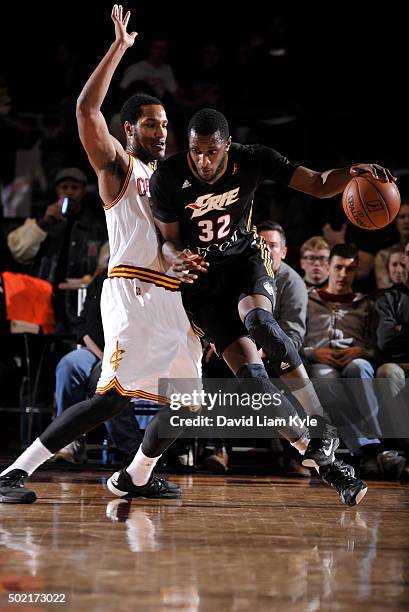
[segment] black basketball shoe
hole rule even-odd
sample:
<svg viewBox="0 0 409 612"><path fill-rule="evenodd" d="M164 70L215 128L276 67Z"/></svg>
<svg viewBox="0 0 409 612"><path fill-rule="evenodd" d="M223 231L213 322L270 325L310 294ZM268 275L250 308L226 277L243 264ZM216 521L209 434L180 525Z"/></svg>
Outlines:
<svg viewBox="0 0 409 612"><path fill-rule="evenodd" d="M136 497L155 498L175 498L180 496L182 491L180 487L174 483L168 481L153 474L147 484L142 486L138 486L134 485L130 476L126 470L122 469L111 476L107 482L107 486L111 493L119 497L123 497L132 498Z"/></svg>
<svg viewBox="0 0 409 612"><path fill-rule="evenodd" d="M310 429L311 438L302 460L302 465L306 467L315 468L332 464L335 459L335 452L339 445L339 438L337 437L335 428L322 417L318 416L314 416L318 423L316 427Z"/></svg>
<svg viewBox="0 0 409 612"><path fill-rule="evenodd" d="M25 481L28 477L28 473L19 469L14 469L2 476L0 476L0 503L15 503L26 504L35 502L37 498L35 493L24 486Z"/></svg>
<svg viewBox="0 0 409 612"><path fill-rule="evenodd" d="M335 460L333 464L326 466L320 468L319 472L322 479L325 483L330 485L336 489L342 502L349 506L353 506L359 504L367 492L367 484L363 481L355 477L355 472L353 467L340 460Z"/></svg>

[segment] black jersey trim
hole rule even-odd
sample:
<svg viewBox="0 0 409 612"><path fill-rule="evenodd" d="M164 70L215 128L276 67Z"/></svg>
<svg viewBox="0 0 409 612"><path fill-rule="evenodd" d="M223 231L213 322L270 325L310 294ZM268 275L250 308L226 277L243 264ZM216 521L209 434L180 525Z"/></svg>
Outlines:
<svg viewBox="0 0 409 612"><path fill-rule="evenodd" d="M270 277L274 278L273 261L266 242L264 238L258 234L255 225L252 229L255 239L256 246L259 248L262 259L267 273Z"/></svg>
<svg viewBox="0 0 409 612"><path fill-rule="evenodd" d="M201 338L205 337L205 333L203 329L193 321L193 313L190 311L185 309L186 314L189 320L191 327L193 331L197 337Z"/></svg>
<svg viewBox="0 0 409 612"><path fill-rule="evenodd" d="M253 210L254 200L252 200L248 215L248 216L246 224L246 228L247 232L249 232L251 231L252 223L252 216Z"/></svg>
<svg viewBox="0 0 409 612"><path fill-rule="evenodd" d="M181 281L177 279L156 271L140 267L136 267L127 265L117 265L109 273L108 278L114 278L118 277L129 278L136 278L141 281L151 283L156 286L164 288L171 291L176 291L180 290Z"/></svg>
<svg viewBox="0 0 409 612"><path fill-rule="evenodd" d="M126 177L125 178L124 182L120 191L118 195L110 204L104 205L103 206L104 210L108 210L112 208L114 205L118 203L123 196L124 195L129 183L132 173L134 161L132 156L128 154L129 156L129 163Z"/></svg>

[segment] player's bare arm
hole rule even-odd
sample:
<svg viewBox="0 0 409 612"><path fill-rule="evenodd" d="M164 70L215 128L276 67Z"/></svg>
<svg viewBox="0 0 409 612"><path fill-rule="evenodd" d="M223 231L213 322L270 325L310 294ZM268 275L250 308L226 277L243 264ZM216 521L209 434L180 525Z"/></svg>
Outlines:
<svg viewBox="0 0 409 612"><path fill-rule="evenodd" d="M377 180L384 182L394 182L397 180L388 169L376 164L361 163L342 168L328 170L324 172L318 172L300 165L295 171L289 184L289 187L307 194L320 198L328 198L342 192L352 177L364 175L370 176Z"/></svg>
<svg viewBox="0 0 409 612"><path fill-rule="evenodd" d="M114 5L111 15L115 28L115 39L108 51L91 75L81 92L77 102L77 119L79 135L90 162L98 176L100 194L104 203L109 203L116 197L121 187L129 162L128 156L119 141L110 134L104 117L101 111L101 107L108 90L112 77L126 50L132 46L138 33L134 32L128 33L127 28L130 16L130 10L123 16L123 9L121 5Z"/></svg>
<svg viewBox="0 0 409 612"><path fill-rule="evenodd" d="M162 247L162 253L166 261L170 267L169 273L181 280L182 282L191 283L198 278L196 271L207 272L208 263L203 260L198 254L193 253L190 249L185 249L181 241L179 222L165 223L155 218L155 222L165 242Z"/></svg>

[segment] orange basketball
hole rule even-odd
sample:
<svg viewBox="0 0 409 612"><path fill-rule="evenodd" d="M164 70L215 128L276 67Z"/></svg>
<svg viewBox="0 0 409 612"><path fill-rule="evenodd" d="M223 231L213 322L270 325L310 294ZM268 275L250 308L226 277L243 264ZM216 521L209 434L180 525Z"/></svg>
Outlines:
<svg viewBox="0 0 409 612"><path fill-rule="evenodd" d="M347 185L343 193L342 200L343 209L349 221L360 228L368 230L376 230L384 227L391 223L398 213L400 206L400 193L395 183L391 182L384 183L371 177L358 176L352 179Z"/></svg>

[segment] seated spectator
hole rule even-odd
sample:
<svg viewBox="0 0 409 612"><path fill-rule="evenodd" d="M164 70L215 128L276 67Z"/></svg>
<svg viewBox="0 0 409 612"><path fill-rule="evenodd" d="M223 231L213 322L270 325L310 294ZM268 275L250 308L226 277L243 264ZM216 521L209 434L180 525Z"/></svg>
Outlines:
<svg viewBox="0 0 409 612"><path fill-rule="evenodd" d="M400 244L392 247L388 250L386 262L389 279L392 284L391 286L395 285L406 284L408 279L409 271L406 263L405 248L404 244Z"/></svg>
<svg viewBox="0 0 409 612"><path fill-rule="evenodd" d="M377 370L376 377L385 380L380 381L379 390L384 410L383 415L389 428L388 436L392 437L409 438L409 418L408 387L405 380L409 375L409 284L408 280L409 258L409 240L404 249L404 263L408 267L401 272L402 260L397 258L402 252L396 247L390 251L389 258L389 268L391 272L391 264L395 259L400 265L396 268L392 265L391 280L395 281L392 287L385 290L384 294L377 299L376 304L379 320L377 331L377 339L383 363Z"/></svg>
<svg viewBox="0 0 409 612"><path fill-rule="evenodd" d="M354 245L358 251L358 268L354 285L357 292L370 293L377 288L375 273L375 257L380 248L386 249L399 242L399 235L393 223L381 229L374 231L368 231L360 228L348 222L343 224L339 231L335 231L328 223L324 225L322 229L324 237L332 249L333 245L346 243Z"/></svg>
<svg viewBox="0 0 409 612"><path fill-rule="evenodd" d="M86 197L87 180L85 174L77 168L65 168L57 173L55 180L57 200L48 206L42 219L27 218L23 225L10 232L7 237L8 246L15 260L25 266L25 271L33 276L49 281L55 288L67 278L80 278L85 276L89 279L96 269L101 245L107 241L107 235L105 219ZM66 296L59 294L55 305L56 309L57 331L69 331L77 319L77 299L73 292L67 292ZM68 197L69 209L64 212L62 206L64 197Z"/></svg>
<svg viewBox="0 0 409 612"><path fill-rule="evenodd" d="M90 390L91 379L95 380L95 387L99 376L95 374L100 365L103 355L104 337L100 309L100 301L103 283L107 276L106 271L96 276L87 288L87 293L77 330L78 340L83 346L72 351L65 355L59 362L56 369L56 393L57 417L70 406L88 398L96 389ZM141 442L142 437L131 405L120 414L105 423L106 428L116 448L127 458L132 459ZM58 457L73 462L82 458L83 452L81 441L75 441L57 453Z"/></svg>
<svg viewBox="0 0 409 612"><path fill-rule="evenodd" d="M330 249L328 242L322 236L313 236L302 244L300 250L300 265L305 274L303 279L308 290L312 288L320 288L327 284L328 278L328 272L329 266L328 264Z"/></svg>
<svg viewBox="0 0 409 612"><path fill-rule="evenodd" d="M332 248L329 259L329 274L327 289L312 289L309 293L307 313L307 330L304 347L304 353L309 363L309 369L324 405L329 410L349 450L360 457L360 475L373 476L384 474L399 477L405 466L405 460L395 451L383 451L380 439L381 431L378 418L379 406L373 382L377 352L375 343L373 306L368 296L355 293L352 288L358 267L358 253L355 247L347 244L340 244ZM348 385L340 384L341 379L349 379Z"/></svg>
<svg viewBox="0 0 409 612"><path fill-rule="evenodd" d="M275 318L283 330L291 339L296 347L297 351L301 350L305 334L305 325L307 302L307 293L305 284L298 273L283 261L287 255L286 238L282 226L275 222L268 220L258 224L257 231L266 241L273 263L273 269L275 276L277 293L274 314Z"/></svg>
<svg viewBox="0 0 409 612"><path fill-rule="evenodd" d="M382 249L378 251L375 257L375 271L377 288L380 289L388 288L397 283L397 281L392 280L388 266L388 255L392 247L388 249ZM399 235L399 243L392 246L397 246L400 244L404 244L409 238L409 199L402 203L398 214L394 222L394 224Z"/></svg>

